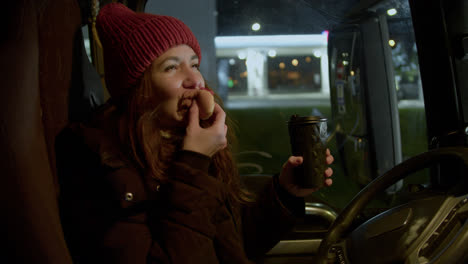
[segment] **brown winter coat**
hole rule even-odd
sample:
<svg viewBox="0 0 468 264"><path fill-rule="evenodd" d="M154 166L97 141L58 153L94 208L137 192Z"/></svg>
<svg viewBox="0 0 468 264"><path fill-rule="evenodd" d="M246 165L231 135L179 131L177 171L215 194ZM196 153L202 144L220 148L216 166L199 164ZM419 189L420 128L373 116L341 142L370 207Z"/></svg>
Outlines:
<svg viewBox="0 0 468 264"><path fill-rule="evenodd" d="M272 180L251 206L227 203L225 189L221 182L208 174L210 158L194 152L181 151L176 154L175 160L169 169L170 181L166 184L156 187L146 183L137 169L129 164L119 160L106 159L113 146L111 140L104 135L100 129L89 127L82 124L76 124L67 128L57 139L58 165L59 176L61 180L61 213L66 239L76 263L207 263L248 263L266 253L293 225L295 217L281 202L278 193L279 186ZM301 206L301 200L295 200L293 204Z"/></svg>

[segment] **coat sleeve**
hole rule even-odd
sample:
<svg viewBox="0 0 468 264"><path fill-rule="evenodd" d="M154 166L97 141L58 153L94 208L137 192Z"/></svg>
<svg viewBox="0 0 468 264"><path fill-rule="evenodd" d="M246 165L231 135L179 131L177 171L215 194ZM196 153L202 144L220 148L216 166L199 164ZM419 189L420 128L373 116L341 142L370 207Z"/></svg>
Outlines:
<svg viewBox="0 0 468 264"><path fill-rule="evenodd" d="M256 259L263 256L282 238L294 227L297 217L303 215L304 205L304 199L292 196L278 184L278 175L274 175L263 190L258 195L254 203L244 205L241 209L242 230L245 250L249 259Z"/></svg>

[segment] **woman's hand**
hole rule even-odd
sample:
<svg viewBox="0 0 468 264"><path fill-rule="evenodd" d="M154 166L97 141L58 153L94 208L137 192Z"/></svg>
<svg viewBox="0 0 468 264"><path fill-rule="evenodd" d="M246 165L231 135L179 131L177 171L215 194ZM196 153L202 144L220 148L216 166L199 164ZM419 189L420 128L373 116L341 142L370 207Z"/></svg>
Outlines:
<svg viewBox="0 0 468 264"><path fill-rule="evenodd" d="M293 195L299 197L305 197L309 195L318 190L318 188L302 188L295 183L293 175L293 169L303 163L303 158L299 156L291 156L283 165L281 173L279 178L279 182L283 188ZM334 171L329 167L324 171L325 179L325 186L329 186L332 185L332 181L331 177ZM326 162L328 166L333 163L334 159L328 148L326 151Z"/></svg>
<svg viewBox="0 0 468 264"><path fill-rule="evenodd" d="M213 121L210 126L204 128L200 126L199 108L195 100L190 107L188 118L188 123L182 149L200 153L210 157L227 146L227 141L226 137L227 131L227 127L225 123L226 114L218 104L215 104L213 115L212 117Z"/></svg>

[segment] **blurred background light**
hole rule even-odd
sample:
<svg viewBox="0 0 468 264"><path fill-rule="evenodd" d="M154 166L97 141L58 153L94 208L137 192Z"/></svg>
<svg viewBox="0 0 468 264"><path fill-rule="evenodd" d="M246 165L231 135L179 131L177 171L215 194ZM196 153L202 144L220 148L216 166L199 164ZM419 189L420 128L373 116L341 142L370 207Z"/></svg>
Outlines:
<svg viewBox="0 0 468 264"><path fill-rule="evenodd" d="M253 26L251 27L253 31L257 31L260 30L261 26L259 23L255 23L251 25Z"/></svg>
<svg viewBox="0 0 468 264"><path fill-rule="evenodd" d="M397 14L397 10L394 8L389 9L387 11L387 13L389 16L393 16Z"/></svg>
<svg viewBox="0 0 468 264"><path fill-rule="evenodd" d="M275 50L272 49L268 51L268 56L273 58L276 57L277 54L276 50Z"/></svg>

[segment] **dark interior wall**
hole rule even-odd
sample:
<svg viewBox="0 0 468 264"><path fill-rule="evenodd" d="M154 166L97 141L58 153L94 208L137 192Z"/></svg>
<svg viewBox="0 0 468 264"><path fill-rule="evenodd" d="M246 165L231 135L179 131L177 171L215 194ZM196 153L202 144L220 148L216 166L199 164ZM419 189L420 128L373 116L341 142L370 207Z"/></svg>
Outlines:
<svg viewBox="0 0 468 264"><path fill-rule="evenodd" d="M0 222L2 238L6 237L7 247L2 247L3 252L0 256L0 263L72 263L64 240L59 218L56 198L58 191L55 178L54 138L56 134L67 123L67 96L71 81L73 36L80 27L80 9L74 0L57 1L47 0L20 0L10 2L3 6L6 29L2 36L0 46L0 73L2 84L0 99L0 172L2 178L2 190L0 194L2 216Z"/></svg>
<svg viewBox="0 0 468 264"><path fill-rule="evenodd" d="M39 38L39 81L42 111L42 115L45 131L45 137L48 149L49 159L55 179L55 153L54 149L55 137L59 131L64 128L68 121L68 93L72 83L73 49L80 48L75 41L77 32L81 33L81 21L80 10L76 0L67 0L61 1L45 0L42 9L38 16Z"/></svg>

